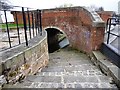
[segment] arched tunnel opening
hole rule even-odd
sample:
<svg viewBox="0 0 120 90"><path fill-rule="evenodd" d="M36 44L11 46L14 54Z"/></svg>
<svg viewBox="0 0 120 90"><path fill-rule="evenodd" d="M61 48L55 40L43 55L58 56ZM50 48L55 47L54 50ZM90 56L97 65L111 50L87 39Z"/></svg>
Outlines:
<svg viewBox="0 0 120 90"><path fill-rule="evenodd" d="M53 53L55 51L65 47L69 45L69 41L64 33L57 29L53 28L48 28L44 30L48 31L47 32L47 37L48 45L48 49L49 53Z"/></svg>

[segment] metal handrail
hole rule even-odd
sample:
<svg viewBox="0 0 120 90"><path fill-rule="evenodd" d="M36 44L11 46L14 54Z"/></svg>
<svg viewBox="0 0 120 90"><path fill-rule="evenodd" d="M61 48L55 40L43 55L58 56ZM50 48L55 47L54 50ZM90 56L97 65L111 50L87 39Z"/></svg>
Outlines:
<svg viewBox="0 0 120 90"><path fill-rule="evenodd" d="M21 16L23 21L24 31L25 40L26 46L29 46L28 40L27 29L29 29L29 33L30 39L31 39L36 36L40 33L41 36L42 34L42 27L41 14L41 10L37 9L31 10L29 10L34 8L23 7L19 6L12 6L13 8L16 7L21 9L21 12L20 10L18 14L17 12L18 12L17 10L13 10L9 9L9 10L4 9L0 10L0 11L4 11L5 20L7 21L5 21L7 33L8 34L9 48L12 48L13 47L11 43L12 43L11 40L10 35L10 31L9 24L7 18L8 20L6 13L8 11L13 12L15 20L16 27L18 38L19 43L17 44L21 44L20 35L19 28L20 30L19 24L19 20L18 15L19 13L23 16ZM33 32L33 35L31 35L31 32ZM36 30L36 34L35 36L35 32ZM26 18L27 15L28 18ZM26 9L28 10L25 10Z"/></svg>
<svg viewBox="0 0 120 90"><path fill-rule="evenodd" d="M120 37L120 36L110 32L112 31L109 29L111 29L111 25L115 25L114 26L120 23L120 19L115 17L111 17L107 19L106 28L106 32L108 33L107 44L109 44L110 34L115 36ZM112 20L116 21L113 23ZM116 20L117 19L119 20ZM107 32L107 30L108 30L108 31Z"/></svg>

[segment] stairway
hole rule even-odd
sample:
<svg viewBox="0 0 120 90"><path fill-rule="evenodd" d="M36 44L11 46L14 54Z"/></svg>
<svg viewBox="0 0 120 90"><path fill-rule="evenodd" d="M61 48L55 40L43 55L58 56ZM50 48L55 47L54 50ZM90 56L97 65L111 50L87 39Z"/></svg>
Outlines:
<svg viewBox="0 0 120 90"><path fill-rule="evenodd" d="M76 50L72 49L68 47L65 48L61 49L53 53L50 53L50 58L48 66L43 69L38 71L36 74L37 75L30 75L24 79L21 83L17 83L14 85L6 85L3 87L8 88L117 88L117 86L112 82L112 78L103 74L95 65L94 66L90 59L87 55Z"/></svg>

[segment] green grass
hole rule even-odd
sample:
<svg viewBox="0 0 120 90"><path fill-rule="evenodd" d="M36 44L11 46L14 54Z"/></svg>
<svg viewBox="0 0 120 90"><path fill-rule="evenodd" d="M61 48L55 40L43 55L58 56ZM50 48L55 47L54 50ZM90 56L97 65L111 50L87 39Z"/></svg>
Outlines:
<svg viewBox="0 0 120 90"><path fill-rule="evenodd" d="M17 28L16 24L13 24L9 23L8 26L8 28ZM6 29L6 24L0 24L0 26L2 30ZM19 27L23 27L23 24L18 24Z"/></svg>

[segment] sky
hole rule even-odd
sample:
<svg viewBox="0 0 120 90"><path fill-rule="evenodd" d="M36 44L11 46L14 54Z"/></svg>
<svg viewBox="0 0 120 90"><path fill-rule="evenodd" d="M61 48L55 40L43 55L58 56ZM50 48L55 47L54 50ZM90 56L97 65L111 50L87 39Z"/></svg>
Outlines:
<svg viewBox="0 0 120 90"><path fill-rule="evenodd" d="M58 7L65 4L72 4L74 6L89 6L94 5L98 7L102 7L101 6L105 9L103 10L112 11L116 11L117 13L118 9L118 1L120 1L120 0L9 0L13 5L20 6L28 7L42 9L46 9Z"/></svg>

